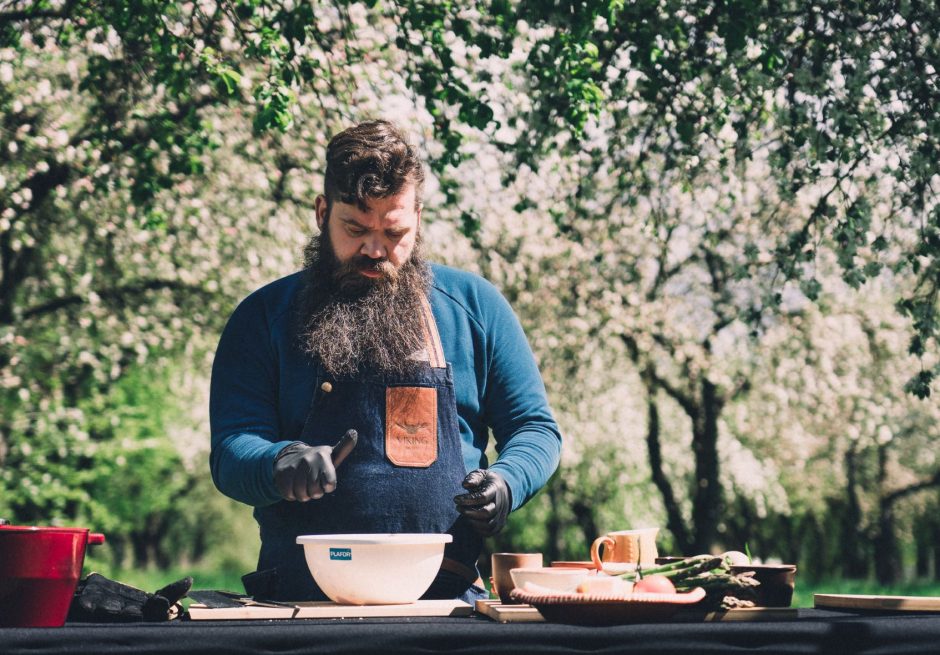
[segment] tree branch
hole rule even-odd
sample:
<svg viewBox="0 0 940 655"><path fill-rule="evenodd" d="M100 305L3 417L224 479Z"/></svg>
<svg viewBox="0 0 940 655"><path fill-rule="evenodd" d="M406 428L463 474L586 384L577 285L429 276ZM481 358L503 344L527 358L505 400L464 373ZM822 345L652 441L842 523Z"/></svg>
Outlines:
<svg viewBox="0 0 940 655"><path fill-rule="evenodd" d="M935 487L940 487L940 471L938 471L932 477L896 490L884 496L882 505L889 506L906 497L923 490Z"/></svg>
<svg viewBox="0 0 940 655"><path fill-rule="evenodd" d="M647 411L648 415L647 438L648 454L653 482L659 490L662 496L667 515L667 525L675 538L680 552L684 554L689 554L692 547L692 542L678 502L671 484L663 469L663 463L661 447L659 414L655 398L656 384L654 380L643 375L647 393Z"/></svg>
<svg viewBox="0 0 940 655"><path fill-rule="evenodd" d="M641 367L643 375L649 375L651 381L661 388L672 398L676 401L693 421L699 416L700 408L692 397L682 392L665 379L658 375L652 363L647 362ZM632 336L625 334L619 334L620 338L625 345L632 360L639 366L640 362L640 353L638 345Z"/></svg>
<svg viewBox="0 0 940 655"><path fill-rule="evenodd" d="M75 3L75 0L69 0L60 10L44 10L35 8L29 9L0 12L0 24L7 24L33 20L44 19L67 18L71 14L71 10Z"/></svg>
<svg viewBox="0 0 940 655"><path fill-rule="evenodd" d="M200 287L173 280L154 279L141 281L107 289L95 292L101 299L107 301L117 300L125 297L139 295L147 292L165 289L194 291L199 292L203 291ZM22 320L28 320L69 307L87 303L87 296L73 294L45 302L24 311L22 315Z"/></svg>

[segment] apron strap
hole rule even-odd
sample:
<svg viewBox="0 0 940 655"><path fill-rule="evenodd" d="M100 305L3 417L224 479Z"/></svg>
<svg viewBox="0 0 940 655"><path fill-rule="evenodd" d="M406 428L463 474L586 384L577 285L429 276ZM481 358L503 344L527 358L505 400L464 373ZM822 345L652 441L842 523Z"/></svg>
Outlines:
<svg viewBox="0 0 940 655"><path fill-rule="evenodd" d="M434 319L430 304L426 297L422 297L422 310L423 328L429 364L433 368L446 368L446 362L444 356L440 338L436 323Z"/></svg>
<svg viewBox="0 0 940 655"><path fill-rule="evenodd" d="M483 582L476 570L456 560L445 557L442 561L440 568L443 571L448 571L459 576L471 584L475 584L480 587L484 587Z"/></svg>

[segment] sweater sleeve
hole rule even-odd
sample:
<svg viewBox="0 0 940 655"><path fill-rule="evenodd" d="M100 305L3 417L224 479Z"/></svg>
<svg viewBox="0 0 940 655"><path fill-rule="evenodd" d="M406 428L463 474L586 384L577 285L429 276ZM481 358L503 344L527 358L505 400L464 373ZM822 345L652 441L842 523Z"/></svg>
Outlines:
<svg viewBox="0 0 940 655"><path fill-rule="evenodd" d="M213 364L209 402L211 434L210 469L214 483L223 494L248 505L265 506L281 500L273 481L273 463L276 456L289 442L278 442L277 393L277 362L270 336L269 325L262 297L256 293L245 299L236 309L223 331Z"/></svg>
<svg viewBox="0 0 940 655"><path fill-rule="evenodd" d="M487 283L482 300L486 316L488 370L484 395L485 419L493 433L498 459L490 468L502 474L511 490L513 511L524 504L545 484L556 469L560 460L561 434L550 410L544 385L533 354L520 323L505 298L493 287Z"/></svg>

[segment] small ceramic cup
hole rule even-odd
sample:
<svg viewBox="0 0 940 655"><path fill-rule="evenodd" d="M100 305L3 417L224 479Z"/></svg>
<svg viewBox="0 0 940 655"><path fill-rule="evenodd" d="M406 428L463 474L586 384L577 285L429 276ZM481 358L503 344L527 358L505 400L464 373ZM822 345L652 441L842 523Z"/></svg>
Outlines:
<svg viewBox="0 0 940 655"><path fill-rule="evenodd" d="M491 557L492 581L493 592L498 596L503 604L516 603L509 597L514 585L510 571L515 568L541 568L543 564L543 557L541 553L493 553Z"/></svg>

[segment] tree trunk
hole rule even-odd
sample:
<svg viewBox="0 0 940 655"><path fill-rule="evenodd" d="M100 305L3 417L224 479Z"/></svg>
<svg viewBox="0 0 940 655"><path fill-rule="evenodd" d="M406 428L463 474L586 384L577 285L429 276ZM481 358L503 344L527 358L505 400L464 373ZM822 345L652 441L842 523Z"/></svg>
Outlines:
<svg viewBox="0 0 940 655"><path fill-rule="evenodd" d="M933 565L933 576L935 581L940 582L940 522L934 516L931 522L932 533Z"/></svg>
<svg viewBox="0 0 940 655"><path fill-rule="evenodd" d="M652 480L662 496L667 516L667 528L674 537L679 554L686 555L695 554L686 524L671 485L664 471L661 449L659 415L655 397L656 391L655 386L647 378L647 404L648 414L647 437L648 454L651 470Z"/></svg>
<svg viewBox="0 0 940 655"><path fill-rule="evenodd" d="M718 440L718 420L725 402L719 393L716 385L703 376L698 384L695 377L687 371L682 389L675 387L658 375L653 364L647 363L641 369L641 376L649 394L648 407L649 424L647 440L653 479L661 493L666 507L668 524L683 552L695 554L709 552L716 542L723 500L717 444ZM672 488L663 470L659 444L658 414L655 405L655 395L660 388L675 400L691 420L693 453L695 464L692 497L691 531L681 518ZM642 357L635 341L628 335L621 335L633 361L639 364Z"/></svg>
<svg viewBox="0 0 940 655"><path fill-rule="evenodd" d="M828 555L827 534L821 527L818 518L812 513L808 513L799 518L798 541L803 547L798 560L804 562L803 569L808 579L817 580L832 572L827 563Z"/></svg>
<svg viewBox="0 0 940 655"><path fill-rule="evenodd" d="M717 446L718 436L718 420L721 408L716 386L704 377L701 386L701 411L697 417L693 415L693 452L695 459L695 487L693 493L692 523L694 532L693 549L694 553L707 553L717 541L718 525L721 515L722 493Z"/></svg>
<svg viewBox="0 0 940 655"><path fill-rule="evenodd" d="M154 559L158 567L162 569L167 569L175 564L179 565L179 553L174 543L166 537L169 531L171 518L166 514L162 514L156 522L157 526L153 534L153 551Z"/></svg>
<svg viewBox="0 0 940 655"><path fill-rule="evenodd" d="M146 568L149 562L149 537L145 532L137 531L133 531L129 536L133 557L133 566L140 568Z"/></svg>
<svg viewBox="0 0 940 655"><path fill-rule="evenodd" d="M922 491L940 486L940 470L931 477L888 493L881 491L879 499L879 516L878 529L874 540L876 577L881 584L889 584L900 580L902 572L901 555L895 528L895 505L904 498ZM886 449L882 447L879 451L879 489L883 489L885 474Z"/></svg>
<svg viewBox="0 0 940 655"><path fill-rule="evenodd" d="M901 571L900 551L895 532L893 504L882 498L880 504L880 514L877 533L874 540L875 562L875 571L878 582L883 585L889 585L898 582L901 578Z"/></svg>
<svg viewBox="0 0 940 655"><path fill-rule="evenodd" d="M840 558L843 575L848 578L863 579L868 576L869 568L862 546L868 541L861 532L862 514L858 494L858 463L857 452L851 448L845 455L845 465L847 478L846 493L847 502L845 511L841 512L839 518L843 539L842 558Z"/></svg>
<svg viewBox="0 0 940 655"><path fill-rule="evenodd" d="M11 325L14 321L13 309L17 303L17 295L20 288L26 280L37 275L36 266L44 247L54 233L55 215L53 211L46 211L48 202L55 189L69 180L72 171L69 167L53 160L45 162L50 165L45 172L35 174L23 183L23 188L28 188L32 196L32 210L19 216L14 216L13 220L28 221L28 232L37 245L30 247L13 248L11 229L0 231L0 325Z"/></svg>
<svg viewBox="0 0 940 655"><path fill-rule="evenodd" d="M601 534L595 518L593 507L593 498L587 498L582 495L574 494L568 495L574 499L571 505L575 520L581 531L584 538L585 550L587 550L596 538Z"/></svg>
<svg viewBox="0 0 940 655"><path fill-rule="evenodd" d="M930 572L930 518L920 514L915 520L913 533L915 544L915 574L918 579L928 579Z"/></svg>
<svg viewBox="0 0 940 655"><path fill-rule="evenodd" d="M549 500L549 514L546 524L546 544L549 560L558 559L561 551L561 521L558 510L561 505L558 496L558 485L551 482L547 486L546 490Z"/></svg>

